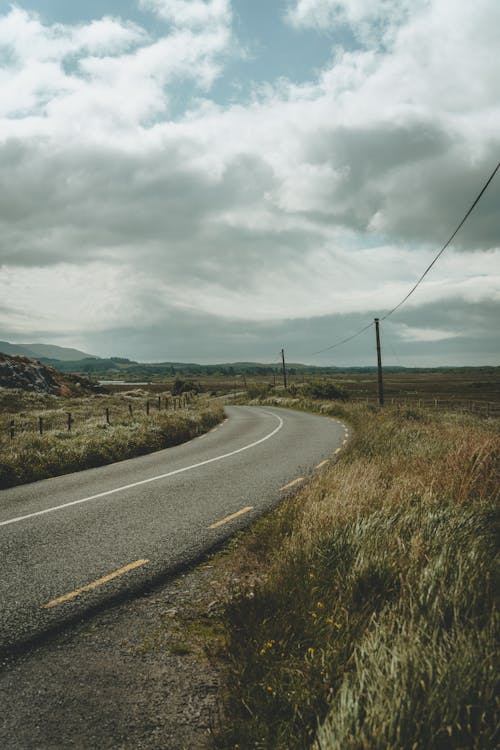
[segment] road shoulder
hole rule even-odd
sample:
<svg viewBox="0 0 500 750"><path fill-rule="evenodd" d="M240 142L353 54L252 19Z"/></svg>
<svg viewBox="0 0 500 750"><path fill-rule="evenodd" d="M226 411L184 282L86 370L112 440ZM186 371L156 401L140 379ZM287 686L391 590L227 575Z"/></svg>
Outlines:
<svg viewBox="0 0 500 750"><path fill-rule="evenodd" d="M3 708L0 726L0 745L7 750L25 750L67 748L129 748L179 750L195 747L199 750L212 747L211 731L218 723L219 675L215 656L223 635L219 629L217 611L221 607L222 589L232 584L229 571L224 571L224 554L219 553L172 582L98 615L89 622L72 628L26 654L4 665L0 677L0 702Z"/></svg>

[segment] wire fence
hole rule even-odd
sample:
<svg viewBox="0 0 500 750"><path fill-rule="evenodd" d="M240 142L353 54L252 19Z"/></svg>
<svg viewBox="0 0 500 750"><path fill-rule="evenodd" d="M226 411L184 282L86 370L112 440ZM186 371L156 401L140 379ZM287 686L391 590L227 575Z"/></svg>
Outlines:
<svg viewBox="0 0 500 750"><path fill-rule="evenodd" d="M70 433L78 429L106 428L115 425L130 425L139 421L144 421L168 413L172 414L188 410L193 406L197 399L197 395L192 392L187 392L178 396L166 395L145 399L129 399L118 402L114 401L108 405L77 406L73 411L69 411L48 409L44 411L37 410L32 414L22 413L14 418L11 414L0 426L0 435L12 441L23 435L32 434L44 435L65 432Z"/></svg>
<svg viewBox="0 0 500 750"><path fill-rule="evenodd" d="M500 417L500 402L492 401L485 401L463 400L439 398L430 398L392 397L385 399L385 404L404 408L408 408L412 407L438 409L465 413L469 413L489 418L496 418ZM374 396L360 397L350 397L349 401L353 403L364 403L378 405L378 397Z"/></svg>

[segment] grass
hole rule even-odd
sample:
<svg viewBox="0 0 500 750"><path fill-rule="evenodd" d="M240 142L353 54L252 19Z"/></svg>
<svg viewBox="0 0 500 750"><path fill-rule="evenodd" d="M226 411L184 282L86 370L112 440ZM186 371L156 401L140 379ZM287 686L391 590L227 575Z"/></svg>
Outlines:
<svg viewBox="0 0 500 750"><path fill-rule="evenodd" d="M498 415L500 403L500 367L479 367L462 370L449 371L417 371L391 372L384 369L384 389L387 403L405 401L417 404L422 403L453 406L480 409L484 412L488 403ZM332 384L348 392L352 400L377 400L377 372L339 372L327 375L297 372L292 366L288 371L287 381L290 387L299 389L304 385L320 381L327 386ZM256 396L273 388L275 383L279 394L282 382L281 373L279 369L275 375L240 374L228 375L188 374L203 392L221 395L256 388ZM152 390L172 390L176 378L150 374L143 375L143 380L157 379L161 381L147 386ZM114 390L127 390L131 386L108 386Z"/></svg>
<svg viewBox="0 0 500 750"><path fill-rule="evenodd" d="M113 396L90 396L70 399L22 392L2 390L0 394L0 407L2 415L2 429L0 435L0 487L7 487L110 463L182 443L210 429L224 419L224 413L221 404L204 398L195 399L187 405L174 411L171 397L169 411L165 410L163 397L161 410L157 409L158 398L150 398L150 415L146 414L145 404L148 395L139 391ZM8 428L11 419L15 419L16 430L14 439L10 439ZM44 435L37 434L40 416L44 423ZM68 431L67 412L72 414L72 430ZM106 409L109 409L110 423L106 422Z"/></svg>
<svg viewBox="0 0 500 750"><path fill-rule="evenodd" d="M377 409L358 404L303 404L302 408L316 408L354 425L356 437L338 461L273 513L258 522L241 542L238 557L245 588L230 599L223 618L227 636L227 727L218 737L218 747L300 750L430 749L489 748L498 747L498 687L495 655L499 632L496 593L498 589L498 423L469 415L412 409Z"/></svg>

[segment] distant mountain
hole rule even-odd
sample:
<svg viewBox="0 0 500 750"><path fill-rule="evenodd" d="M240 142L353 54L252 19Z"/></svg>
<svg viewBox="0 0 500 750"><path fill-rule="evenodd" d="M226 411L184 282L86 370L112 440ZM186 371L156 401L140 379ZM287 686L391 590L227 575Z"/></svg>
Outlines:
<svg viewBox="0 0 500 750"><path fill-rule="evenodd" d="M46 359L64 361L72 361L84 359L100 359L76 349L46 344L41 344L37 343L31 344L13 344L4 341L0 341L0 352L5 354L14 355L19 355L35 359Z"/></svg>

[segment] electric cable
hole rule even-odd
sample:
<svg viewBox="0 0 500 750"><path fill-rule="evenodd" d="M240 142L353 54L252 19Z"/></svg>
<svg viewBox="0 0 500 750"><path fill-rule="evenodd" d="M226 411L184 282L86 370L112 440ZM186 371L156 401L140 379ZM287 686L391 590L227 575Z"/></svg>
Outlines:
<svg viewBox="0 0 500 750"><path fill-rule="evenodd" d="M477 196L457 227L453 233L434 258L414 285L401 301L385 315L380 317L380 321L385 320L403 305L415 291L442 254L451 243L459 231L465 223L489 186L500 166L499 162ZM350 336L327 347L318 351L311 353L312 356L326 352L338 347L354 339L372 327L375 323L371 323Z"/></svg>
<svg viewBox="0 0 500 750"><path fill-rule="evenodd" d="M367 325L352 335L330 346L318 351L312 353L310 356L316 355L324 352L329 351L346 343L352 340L366 331L374 325L372 321L371 323Z"/></svg>
<svg viewBox="0 0 500 750"><path fill-rule="evenodd" d="M417 288L430 270L449 245L465 223L493 179L500 166L500 162L499 162L476 198L453 233L420 277L416 283L403 299L391 310L383 316L382 315L381 320L385 320L404 304Z"/></svg>

